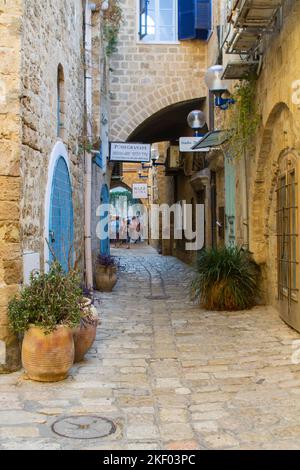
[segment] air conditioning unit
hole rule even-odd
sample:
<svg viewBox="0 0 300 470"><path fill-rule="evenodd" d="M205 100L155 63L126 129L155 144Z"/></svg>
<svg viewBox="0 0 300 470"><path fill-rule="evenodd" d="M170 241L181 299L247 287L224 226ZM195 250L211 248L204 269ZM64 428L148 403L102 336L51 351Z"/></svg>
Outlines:
<svg viewBox="0 0 300 470"><path fill-rule="evenodd" d="M238 0L233 7L235 10L233 14L233 21L235 26L239 28L241 27L254 28L269 28L273 25L275 18L277 12L283 2L282 0Z"/></svg>
<svg viewBox="0 0 300 470"><path fill-rule="evenodd" d="M224 72L222 78L228 80L241 80L249 78L251 76L255 76L258 70L259 65L259 61L244 54L229 54L223 53L223 64Z"/></svg>

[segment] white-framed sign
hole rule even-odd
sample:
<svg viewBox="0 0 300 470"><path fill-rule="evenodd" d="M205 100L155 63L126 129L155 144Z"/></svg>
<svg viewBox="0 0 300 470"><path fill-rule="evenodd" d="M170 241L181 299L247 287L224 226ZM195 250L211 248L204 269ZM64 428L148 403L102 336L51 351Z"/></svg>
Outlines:
<svg viewBox="0 0 300 470"><path fill-rule="evenodd" d="M151 144L134 143L110 142L110 161L121 162L143 163L150 162L151 152Z"/></svg>
<svg viewBox="0 0 300 470"><path fill-rule="evenodd" d="M144 183L136 183L132 185L132 195L133 199L147 199L148 197L148 185Z"/></svg>
<svg viewBox="0 0 300 470"><path fill-rule="evenodd" d="M193 146L201 142L201 137L181 137L179 141L180 145L180 152L207 152L211 149L209 148L205 148L192 150Z"/></svg>

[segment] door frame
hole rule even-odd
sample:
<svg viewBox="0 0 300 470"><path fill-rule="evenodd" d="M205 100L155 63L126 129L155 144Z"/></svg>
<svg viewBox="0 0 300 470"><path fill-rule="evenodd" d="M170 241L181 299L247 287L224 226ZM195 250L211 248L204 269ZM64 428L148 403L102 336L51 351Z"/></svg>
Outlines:
<svg viewBox="0 0 300 470"><path fill-rule="evenodd" d="M51 207L51 199L53 179L56 166L57 163L60 158L64 159L68 169L69 175L71 180L69 159L67 150L64 144L60 141L58 141L53 148L50 157L48 167L48 172L46 189L44 205L44 271L49 273L49 267L50 251L48 245L46 241L49 236L50 213Z"/></svg>
<svg viewBox="0 0 300 470"><path fill-rule="evenodd" d="M224 161L224 170L225 192L225 242L226 246L234 246L236 243L236 169L234 161L229 157L231 156L226 155Z"/></svg>

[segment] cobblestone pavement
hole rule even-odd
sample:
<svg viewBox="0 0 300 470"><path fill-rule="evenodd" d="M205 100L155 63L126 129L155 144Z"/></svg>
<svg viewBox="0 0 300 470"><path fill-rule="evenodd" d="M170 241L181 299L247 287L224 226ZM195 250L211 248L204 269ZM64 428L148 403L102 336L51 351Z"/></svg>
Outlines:
<svg viewBox="0 0 300 470"><path fill-rule="evenodd" d="M70 376L65 382L54 384L32 383L21 373L0 377L0 449L200 449L300 449L300 366L292 364L291 357L299 335L284 324L271 308L260 307L244 313L220 313L202 311L188 300L188 287L192 272L190 268L173 258L160 256L151 250L138 248L131 250L114 250L115 254L121 255L121 270L118 285L114 293L98 295L102 320L95 346L84 363L74 367ZM81 426L72 415L80 415L81 424L92 422L86 416L100 416L113 421L117 431L104 438L95 439L96 424L84 433L88 426ZM71 439L53 433L53 423L67 416L67 424L57 423L54 427L61 434L71 434ZM74 439L78 435L91 439Z"/></svg>

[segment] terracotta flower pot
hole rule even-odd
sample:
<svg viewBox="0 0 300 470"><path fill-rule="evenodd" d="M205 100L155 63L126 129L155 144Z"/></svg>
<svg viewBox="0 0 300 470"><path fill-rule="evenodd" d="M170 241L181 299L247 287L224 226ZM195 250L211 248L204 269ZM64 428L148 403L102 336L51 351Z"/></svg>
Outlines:
<svg viewBox="0 0 300 470"><path fill-rule="evenodd" d="M74 335L75 357L74 362L77 363L83 361L85 355L89 350L92 346L94 342L96 337L97 327L96 321L94 324L82 324L74 330Z"/></svg>
<svg viewBox="0 0 300 470"><path fill-rule="evenodd" d="M111 292L113 289L117 281L117 267L115 266L103 266L98 264L95 269L95 273L96 287L97 290L103 292Z"/></svg>
<svg viewBox="0 0 300 470"><path fill-rule="evenodd" d="M30 379L42 382L54 382L62 380L66 378L71 367L74 361L74 347L73 332L71 328L60 325L54 331L46 335L43 329L32 325L25 333L22 346L22 360L23 366L27 373Z"/></svg>

